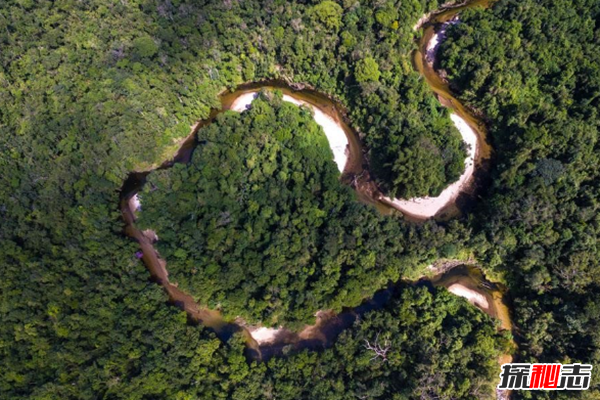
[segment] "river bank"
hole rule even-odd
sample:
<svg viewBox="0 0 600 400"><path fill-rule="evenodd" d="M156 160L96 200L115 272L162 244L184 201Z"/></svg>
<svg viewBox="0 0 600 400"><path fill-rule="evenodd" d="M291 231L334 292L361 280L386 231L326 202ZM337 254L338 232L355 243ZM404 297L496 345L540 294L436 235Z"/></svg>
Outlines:
<svg viewBox="0 0 600 400"><path fill-rule="evenodd" d="M213 110L208 118L200 121L192 127L192 133L182 143L173 159L165 161L158 169L167 168L177 162L185 163L189 161L196 144L197 130L213 122L217 115L226 111L243 112L248 108L259 91L264 90L268 91L277 90L282 92L283 100L299 106L305 106L310 109L316 122L323 129L333 154L333 158L341 174L340 179L354 188L358 197L362 202L373 205L382 213L389 214L394 210L401 211L408 219L419 221L442 215L446 218L457 214L456 199L463 193L469 193L474 173L481 162L480 158L490 153L481 151L482 133L478 125L464 118L459 107L460 103L440 101L447 107L454 107L458 112L451 114L451 119L460 133L467 147L468 155L464 162L464 170L459 179L448 186L437 197L430 197L406 199L393 199L388 197L381 191L370 173L369 162L356 130L352 128L344 107L326 95L301 85L301 89L282 81L266 81L242 85L234 91L221 94L221 109ZM152 170L145 170L137 173L146 174ZM432 64L427 71L433 71Z"/></svg>
<svg viewBox="0 0 600 400"><path fill-rule="evenodd" d="M249 358L257 360L266 360L271 357L283 354L283 351L319 350L333 345L338 335L343 331L351 327L355 321L370 311L384 308L400 285L428 285L446 288L458 296L463 297L487 314L501 321L501 329L512 329L507 306L504 302L506 287L487 281L482 271L459 260L446 262L446 268L430 269L435 275L431 278L422 276L413 281L402 281L376 293L357 307L344 309L340 314L327 309L315 312L315 324L307 325L296 331L281 327L274 328L248 324L240 319L226 320L219 311L206 308L196 303L192 296L179 289L177 283L170 281L166 262L154 248L154 244L159 238L154 231L141 231L135 227L136 213L140 212L141 202L133 191L122 198L121 211L127 224L126 233L138 242L142 253L141 258L148 269L153 280L164 288L168 295L170 302L185 311L191 320L213 330L221 340L226 340L234 333L238 332L245 339ZM137 183L142 186L143 181Z"/></svg>
<svg viewBox="0 0 600 400"><path fill-rule="evenodd" d="M334 161L338 167L340 173L343 173L348 160L349 148L349 139L340 122L336 121L333 117L329 115L319 107L289 94L284 94L281 98L285 101L300 107L305 106L311 109L315 121L323 130L327 138L328 142L333 154ZM249 108L259 92L258 90L245 93L234 100L229 109L237 112L242 112Z"/></svg>
<svg viewBox="0 0 600 400"><path fill-rule="evenodd" d="M297 105L311 108L319 125L323 128L331 146L335 161L345 181L353 186L362 200L392 207L416 219L423 219L438 215L452 203L470 180L476 167L489 153L489 147L485 143L485 132L478 120L461 105L450 93L446 83L436 73L433 68L434 60L428 63L425 50L436 33L430 25L426 30L415 58L415 64L437 95L441 103L453 110L452 119L469 147L469 156L465 161L465 171L459 180L444 190L443 194L435 198L400 200L385 198L370 178L368 164L356 132L351 128L344 109L329 98L311 89L296 89L282 82L257 83L245 85L232 92L226 92L221 97L222 109L213 111L208 119L198 122L173 159L165 162L158 168L167 168L177 162L188 162L196 143L195 134L201 127L211 123L219 113L229 110L242 112L250 105L259 89L277 89L283 92L284 100ZM187 312L191 320L214 330L220 338L226 338L234 332L241 332L253 359L264 359L282 353L284 347L300 350L305 349L320 349L331 345L340 332L350 327L355 320L369 311L383 307L393 294L394 286L376 293L358 307L345 310L338 314L326 309L315 313L316 322L296 332L289 330L284 327L272 328L248 325L243 321L226 321L218 311L204 308L197 304L191 296L179 290L176 283L169 281L166 263L160 256L152 244L159 239L154 232L141 232L135 226L135 213L140 211L142 205L136 193L144 185L145 177L150 171L133 173L123 187L120 207L126 224L126 233L140 244L142 259L153 279L165 289L171 302ZM512 326L507 306L504 302L505 288L488 281L479 268L459 263L454 267L431 278L421 278L414 282L401 281L401 284L428 284L445 287L454 294L465 298L484 312L501 321L501 329L511 330ZM445 14L435 14L437 18L452 18Z"/></svg>
<svg viewBox="0 0 600 400"><path fill-rule="evenodd" d="M444 287L457 296L465 298L488 315L501 321L500 330L511 330L512 326L508 309L505 302L506 288L499 284L488 281L482 271L477 267L468 265L468 261L448 260L425 269L434 275L430 277L423 275L412 281L403 280L398 283L376 293L357 307L344 309L339 315L330 310L320 310L315 313L315 323L295 331L282 327L273 328L257 325L253 326L240 319L226 320L218 310L213 310L203 307L196 303L192 296L180 290L176 282L170 282L166 262L154 248L154 244L159 238L154 231L141 231L135 227L136 214L143 208L142 201L136 196L137 190L132 190L129 194L123 197L121 203L121 211L127 224L125 232L139 243L142 253L142 260L148 269L153 280L164 288L171 302L187 312L190 319L215 331L218 337L225 340L238 331L246 342L249 356L253 359L262 360L281 354L284 348L295 351L307 350L318 350L331 346L342 331L351 327L354 322L370 311L383 308L392 297L397 287L404 285L430 285L436 287ZM141 187L143 180L136 183Z"/></svg>

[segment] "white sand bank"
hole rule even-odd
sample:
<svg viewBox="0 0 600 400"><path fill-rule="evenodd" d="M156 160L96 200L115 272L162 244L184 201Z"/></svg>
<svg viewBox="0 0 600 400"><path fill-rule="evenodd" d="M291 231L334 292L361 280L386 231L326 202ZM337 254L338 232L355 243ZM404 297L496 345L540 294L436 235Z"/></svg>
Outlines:
<svg viewBox="0 0 600 400"><path fill-rule="evenodd" d="M281 327L278 329L274 328L261 327L253 329L248 329L253 339L260 345L267 343L273 342L275 339L278 333L282 331Z"/></svg>
<svg viewBox="0 0 600 400"><path fill-rule="evenodd" d="M129 207L133 212L142 210L141 209L141 203L138 195L137 193L129 199Z"/></svg>
<svg viewBox="0 0 600 400"><path fill-rule="evenodd" d="M485 309L489 309L489 304L485 296L479 293L460 284L453 284L448 287L448 291L458 296L466 298L470 303L481 308Z"/></svg>
<svg viewBox="0 0 600 400"><path fill-rule="evenodd" d="M230 107L230 110L238 112L242 112L248 109L250 105L256 97L258 93L257 91L246 93L241 95L234 100Z"/></svg>
<svg viewBox="0 0 600 400"><path fill-rule="evenodd" d="M283 100L299 106L306 105L313 111L313 115L316 123L321 126L328 140L329 144L334 156L334 159L341 173L344 170L347 160L348 139L341 125L337 123L334 119L325 113L320 109L304 101L297 99L291 95L283 94ZM258 92L250 92L239 96L231 105L230 109L234 111L241 112L245 111L256 97Z"/></svg>
<svg viewBox="0 0 600 400"><path fill-rule="evenodd" d="M386 197L384 198L396 207L405 212L414 216L426 218L435 216L443 207L456 198L463 188L469 181L472 177L474 172L474 162L477 145L477 135L464 119L456 114L451 114L451 118L457 128L461 134L463 141L467 144L468 155L465 161L465 170L458 180L450 185L445 189L436 197L431 197L415 198L407 200L393 199Z"/></svg>
<svg viewBox="0 0 600 400"><path fill-rule="evenodd" d="M458 16L454 18L447 22L443 23L439 30L437 30L430 40L427 45L426 52L426 58L427 62L432 63L434 62L437 51L441 43L446 37L447 30L450 26L455 24L459 22Z"/></svg>
<svg viewBox="0 0 600 400"><path fill-rule="evenodd" d="M430 18L432 14L430 11L429 13L423 14L413 27L413 31L416 31L422 28L422 27Z"/></svg>

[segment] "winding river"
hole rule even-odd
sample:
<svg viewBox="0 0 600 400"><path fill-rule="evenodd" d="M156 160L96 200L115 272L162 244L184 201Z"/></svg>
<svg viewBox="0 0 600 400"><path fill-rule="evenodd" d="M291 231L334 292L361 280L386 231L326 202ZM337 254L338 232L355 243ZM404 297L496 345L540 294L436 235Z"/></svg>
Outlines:
<svg viewBox="0 0 600 400"><path fill-rule="evenodd" d="M458 214L457 199L472 192L474 173L486 163L491 153L483 123L451 94L448 85L434 69L436 44L443 38L444 26L465 8L480 5L486 6L490 1L475 0L463 5L445 8L431 14L418 27L424 26L423 35L414 57L414 65L435 93L440 102L451 110L453 121L470 147L463 174L459 180L448 187L438 197L401 200L386 197L370 177L368 161L356 131L352 128L345 109L332 99L313 89L278 81L272 81L242 85L235 91L221 94L221 110L213 110L208 118L197 123L192 129L192 133L183 143L174 158L162 164L159 168L167 168L176 162L188 162L195 146L197 130L211 123L219 113L229 110L241 112L250 105L257 92L262 89L278 89L283 92L284 100L311 108L318 124L322 126L328 138L342 181L354 187L360 200L375 205L382 213L397 209L410 219L421 220L432 217L447 218ZM263 360L281 353L284 347L295 349L320 349L331 345L342 330L349 328L356 319L371 310L383 307L393 294L394 286L376 293L372 298L356 308L348 309L337 315L327 311L319 311L316 315L316 323L296 332L282 328L276 329L248 326L242 321L225 321L219 312L199 306L190 295L178 289L177 284L170 282L165 262L152 245L157 238L153 231L140 231L136 226L137 195L150 171L131 173L122 189L120 206L126 226L126 234L140 243L142 259L153 279L165 288L171 302L187 312L190 319L214 330L220 338L225 339L238 331L245 337L249 357ZM410 284L443 286L453 293L463 297L480 309L500 321L500 329L511 330L512 326L508 308L504 301L507 288L487 280L480 269L468 263L456 261L444 261L430 268L431 278L422 278Z"/></svg>

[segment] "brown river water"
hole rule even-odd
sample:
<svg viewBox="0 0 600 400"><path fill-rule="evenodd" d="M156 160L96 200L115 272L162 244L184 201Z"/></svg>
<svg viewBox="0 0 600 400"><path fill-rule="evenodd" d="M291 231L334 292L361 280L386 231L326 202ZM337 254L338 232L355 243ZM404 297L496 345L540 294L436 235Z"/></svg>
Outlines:
<svg viewBox="0 0 600 400"><path fill-rule="evenodd" d="M199 323L213 330L223 341L236 332L240 332L246 340L248 355L251 359L265 360L273 356L282 354L285 347L295 350L310 349L321 349L332 345L339 334L345 329L349 328L355 320L371 310L382 308L394 293L394 286L378 292L359 307L345 310L337 315L327 311L318 311L315 325L307 326L298 333L281 328L270 342L259 344L242 321L226 321L218 311L205 308L195 302L193 297L177 288L177 284L169 281L166 261L162 259L153 246L153 234L137 229L135 223L135 209L133 198L143 185L146 177L152 171L132 172L122 187L120 207L126 225L125 233L139 243L143 255L142 260L148 269L153 280L165 289L171 302L186 312L192 322ZM356 131L352 127L344 107L329 97L313 89L280 81L268 81L243 85L232 92L221 94L221 109L212 111L209 118L198 122L193 128L191 134L182 144L174 158L163 163L158 169L168 168L176 162L185 163L189 161L196 143L196 133L202 127L211 123L218 114L230 109L234 101L241 95L261 89L275 89L318 108L331 117L343 128L349 141L348 159L340 179L355 188L360 201L375 205L383 213L392 213L395 207L384 200L383 196L370 176L368 161ZM451 93L447 83L439 75L425 57L427 46L438 25L451 19L464 8L481 5L487 6L490 1L474 0L465 5L443 9L431 15L428 22L423 23L423 36L414 57L415 67L435 93L440 102L464 119L478 135L478 143L475 160L476 169L483 169L492 152L486 141L486 132L483 122L460 103ZM452 293L467 292L480 297L473 304L489 315L500 320L500 329L512 330L509 311L505 301L506 287L488 281L478 267L455 262L455 267L439 273L432 278L422 278L411 284L441 286L451 289ZM460 213L455 199L438 216L442 218L449 218ZM413 216L404 215L408 219L421 220ZM504 362L511 358L506 356Z"/></svg>

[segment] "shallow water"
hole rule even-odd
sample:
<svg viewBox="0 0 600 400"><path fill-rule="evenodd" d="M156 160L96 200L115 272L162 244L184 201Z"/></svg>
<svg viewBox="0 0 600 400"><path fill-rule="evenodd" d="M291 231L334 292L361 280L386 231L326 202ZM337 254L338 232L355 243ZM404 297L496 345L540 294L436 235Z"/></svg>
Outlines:
<svg viewBox="0 0 600 400"><path fill-rule="evenodd" d="M265 359L281 353L285 346L295 349L318 349L330 346L343 330L349 328L356 319L372 310L382 308L391 298L394 287L377 292L372 298L356 308L348 309L337 315L329 311L318 311L315 325L307 326L298 333L284 329L266 331L260 327L247 327L241 322L226 321L219 312L199 306L191 296L181 291L169 280L165 262L153 247L154 235L141 232L135 227L135 214L142 205L137 198L137 192L143 185L149 171L132 173L123 186L120 206L126 225L126 233L139 242L143 254L142 259L154 280L165 288L171 302L187 312L191 320L214 330L221 339L225 340L236 332L241 332L247 343L250 358ZM434 215L425 216L416 211L412 215L405 204L394 204L395 200L385 199L370 177L368 164L356 132L350 125L345 108L327 96L311 89L296 90L284 82L272 81L243 85L233 92L226 92L221 97L221 109L212 111L210 117L197 123L173 159L165 162L159 168L168 168L176 162L188 162L195 147L197 131L203 126L210 124L219 113L229 110L240 111L245 109L257 91L264 88L281 90L288 101L310 106L317 117L317 112L338 130L332 137L330 142L338 167L342 173L341 179L356 188L359 199L376 205L381 211L388 212L391 206L403 211L410 217L420 219ZM414 61L417 68L437 95L442 104L454 110L453 119L457 125L464 124L471 132L470 143L474 141L473 152L466 161L466 170L476 168L484 158L489 158L490 149L485 140L485 131L481 122L451 95L447 83L440 78L431 64L426 62L424 52L434 32L433 25L425 24L426 28ZM485 298L485 301L475 302L478 307L490 315L500 319L502 329L512 329L508 309L503 301L505 290L497 285L487 281L479 268L463 266L454 268L429 280L424 278L417 283L456 288L455 293ZM447 21L465 7L460 7L454 10L441 12L432 17L431 24ZM452 198L434 213L439 214L456 200L454 193ZM251 331L259 332L265 339L261 345L252 336ZM476 1L472 5L486 4L490 1ZM340 130L345 134L345 141L340 137ZM468 130L463 126L461 133Z"/></svg>

